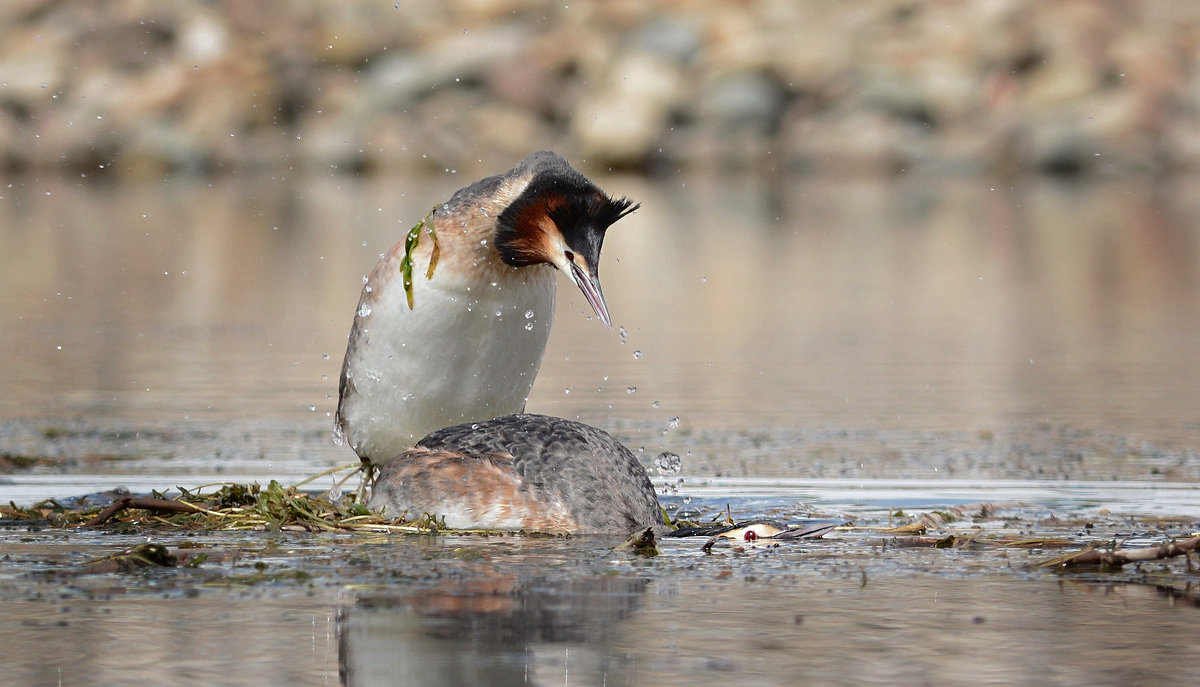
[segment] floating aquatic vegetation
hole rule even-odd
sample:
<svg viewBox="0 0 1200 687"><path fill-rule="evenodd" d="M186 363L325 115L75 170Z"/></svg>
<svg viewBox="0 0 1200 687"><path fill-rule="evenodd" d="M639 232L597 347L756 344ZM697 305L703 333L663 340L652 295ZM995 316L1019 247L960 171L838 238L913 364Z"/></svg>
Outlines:
<svg viewBox="0 0 1200 687"><path fill-rule="evenodd" d="M46 499L31 506L21 507L10 501L7 506L0 506L0 524L10 525L15 524L30 526L34 525L67 526L76 525L82 522L98 509L93 509L89 512L69 508L61 504L56 499Z"/></svg>
<svg viewBox="0 0 1200 687"><path fill-rule="evenodd" d="M300 490L300 485L285 486L273 479L268 485L225 483L209 493L203 493L205 488L191 489L180 488L180 494L172 499L157 491L150 496L122 495L105 508L71 509L51 499L25 508L10 503L8 507L0 507L0 517L11 523L37 524L55 527L98 527L116 522L146 528L158 527L191 530L224 531L266 530L271 531L388 532L429 532L444 529L436 518L424 515L412 519L388 517L372 512L349 496L337 499ZM359 465L351 465L333 470L357 470Z"/></svg>
<svg viewBox="0 0 1200 687"><path fill-rule="evenodd" d="M660 555L661 551L659 550L653 528L647 528L643 531L634 533L623 543L616 548L619 550L627 550L634 555L650 558Z"/></svg>
<svg viewBox="0 0 1200 687"><path fill-rule="evenodd" d="M151 543L143 543L119 553L99 558L85 562L82 567L84 571L92 573L122 573L133 572L141 569L159 567L175 567L178 562L177 557L170 553L169 549L163 545Z"/></svg>
<svg viewBox="0 0 1200 687"><path fill-rule="evenodd" d="M1187 568L1160 584L1194 584L1195 574L1192 557L1200 548L1195 519L1120 518L1104 516L1062 518L1025 504L978 503L908 514L890 511L887 517L854 525L826 514L818 518L736 521L729 505L715 513L707 525L672 521L664 514L664 523L675 529L665 536L706 538L702 553L718 555L717 546L733 555L800 549L797 544L810 541L823 558L854 555L866 551L880 552L919 549L980 552L983 558L953 558L958 564L1015 566L1024 570L1056 570L1061 574L1104 575L1107 582L1120 582L1122 566L1138 569L1129 575L1145 576L1144 562L1180 558ZM342 483L359 474L359 464L334 468L295 485L223 484L181 490L170 498L159 492L145 497L119 493L105 509L49 499L30 507L0 506L0 524L27 529L103 527L114 531L143 534L166 531L230 532L234 531L501 535L495 531L451 530L436 515L400 513L398 517L368 511L352 494L336 497L301 490L304 484L334 473L347 472ZM653 556L659 542L636 537L622 548L639 555ZM104 563L118 571L135 569L151 551L130 551L122 563ZM1076 550L1048 560L1038 560L1039 552ZM184 555L178 566L198 565L204 558ZM911 528L896 522L899 516L910 520ZM1108 540L1092 534L1110 531Z"/></svg>
<svg viewBox="0 0 1200 687"><path fill-rule="evenodd" d="M432 279L440 254L433 218L436 206L420 221L410 229L405 239L405 252L400 264L407 301L410 310L414 308L413 291L413 254L419 242L421 233L423 229L429 234L433 242L430 260L426 273L426 279Z"/></svg>

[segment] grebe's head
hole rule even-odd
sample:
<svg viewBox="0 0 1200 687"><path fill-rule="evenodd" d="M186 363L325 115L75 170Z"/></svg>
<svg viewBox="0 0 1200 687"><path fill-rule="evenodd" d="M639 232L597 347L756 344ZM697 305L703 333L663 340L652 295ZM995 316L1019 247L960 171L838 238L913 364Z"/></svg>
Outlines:
<svg viewBox="0 0 1200 687"><path fill-rule="evenodd" d="M637 209L637 205L624 198L615 199L605 193L580 173L571 168L563 158L554 153L544 151L529 155L517 169L526 168L532 177L524 190L498 217L495 244L505 263L518 267L548 263L559 269L581 290L589 304L606 327L612 326L598 276L598 267L605 231L616 221Z"/></svg>

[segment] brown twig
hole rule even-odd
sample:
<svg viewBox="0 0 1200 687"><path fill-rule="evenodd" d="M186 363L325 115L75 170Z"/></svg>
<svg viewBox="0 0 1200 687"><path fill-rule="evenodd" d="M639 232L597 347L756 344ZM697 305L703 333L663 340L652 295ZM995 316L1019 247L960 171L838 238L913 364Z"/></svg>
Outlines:
<svg viewBox="0 0 1200 687"><path fill-rule="evenodd" d="M117 499L107 508L89 521L83 524L84 527L94 527L103 524L122 511L133 508L178 513L191 513L206 512L202 508L180 501L132 496L124 496Z"/></svg>
<svg viewBox="0 0 1200 687"><path fill-rule="evenodd" d="M1120 567L1128 563L1149 561L1186 555L1200 547L1200 535L1185 540L1170 542L1158 546L1121 550L1112 550L1090 549L1038 563L1037 567L1057 567L1061 568L1089 566L1112 567Z"/></svg>

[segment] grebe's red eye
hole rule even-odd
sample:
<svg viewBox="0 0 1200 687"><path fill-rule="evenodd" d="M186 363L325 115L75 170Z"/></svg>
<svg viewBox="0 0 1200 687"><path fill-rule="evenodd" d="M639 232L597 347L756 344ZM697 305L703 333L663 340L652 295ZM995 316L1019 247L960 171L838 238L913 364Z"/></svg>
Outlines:
<svg viewBox="0 0 1200 687"><path fill-rule="evenodd" d="M747 530L744 534L744 541L753 541L757 539L757 534L752 530Z"/></svg>

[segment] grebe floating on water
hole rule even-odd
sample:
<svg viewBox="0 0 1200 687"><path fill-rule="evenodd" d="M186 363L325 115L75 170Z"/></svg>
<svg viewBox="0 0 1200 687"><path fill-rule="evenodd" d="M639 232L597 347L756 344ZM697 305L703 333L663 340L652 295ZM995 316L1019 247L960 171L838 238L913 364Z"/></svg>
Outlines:
<svg viewBox="0 0 1200 687"><path fill-rule="evenodd" d="M381 469L368 506L391 515L433 513L443 517L447 528L521 530L557 533L628 533L652 527L659 533L665 531L660 507L646 472L632 452L604 431L578 422L540 415L520 414L444 428L430 435Z"/></svg>
<svg viewBox="0 0 1200 687"><path fill-rule="evenodd" d="M598 264L605 230L637 207L628 200L611 198L553 152L532 153L514 169L463 188L432 212L432 232L419 228L416 243L400 241L379 262L366 281L351 332L341 376L337 428L366 465L384 466L374 483L370 506L396 515L429 513L443 516L448 527L575 532L628 532L640 528L662 529L659 506L646 472L630 451L605 432L579 423L538 415L511 415L522 411L540 365L553 318L556 267L578 287L606 327L611 323L598 278Z"/></svg>
<svg viewBox="0 0 1200 687"><path fill-rule="evenodd" d="M406 293L402 265L407 251L404 239L383 256L365 282L350 336L340 379L336 428L364 462L377 465L390 461L428 433L450 425L522 412L540 365L553 319L556 267L578 287L605 326L611 323L598 278L598 263L606 229L638 207L628 200L611 198L554 152L542 151L529 155L513 169L466 186L432 212L432 233L423 230L410 257L411 293Z"/></svg>

